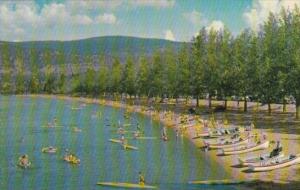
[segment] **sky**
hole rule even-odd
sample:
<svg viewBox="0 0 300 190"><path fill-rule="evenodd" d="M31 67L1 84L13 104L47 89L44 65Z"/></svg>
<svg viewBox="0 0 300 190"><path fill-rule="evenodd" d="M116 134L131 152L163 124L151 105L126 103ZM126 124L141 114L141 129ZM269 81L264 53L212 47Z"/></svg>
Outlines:
<svg viewBox="0 0 300 190"><path fill-rule="evenodd" d="M203 26L208 30L212 28L216 30L228 29L235 35L239 34L244 28L250 28L253 30L258 30L258 26L265 21L270 12L278 13L282 7L286 9L293 9L296 3L300 7L300 0L62 0L8 1L2 0L0 3L0 41L25 41L48 40L69 40L82 39L91 37L116 35L166 39L174 41L190 41Z"/></svg>

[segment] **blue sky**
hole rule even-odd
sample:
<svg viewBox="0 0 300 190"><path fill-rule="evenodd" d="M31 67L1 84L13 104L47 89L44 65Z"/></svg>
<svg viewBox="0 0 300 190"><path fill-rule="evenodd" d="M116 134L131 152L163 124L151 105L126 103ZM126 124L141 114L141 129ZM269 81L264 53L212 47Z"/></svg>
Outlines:
<svg viewBox="0 0 300 190"><path fill-rule="evenodd" d="M79 39L97 36L116 35L121 35L151 38L159 38L180 41L190 41L195 34L203 27L210 29L220 30L226 27L235 35L245 28L251 28L256 31L258 27L267 17L269 12L279 12L281 7L288 8L293 7L295 4L300 5L300 0L100 0L96 1L90 0L38 0L34 1L0 1L0 40L11 41L46 40L68 40Z"/></svg>

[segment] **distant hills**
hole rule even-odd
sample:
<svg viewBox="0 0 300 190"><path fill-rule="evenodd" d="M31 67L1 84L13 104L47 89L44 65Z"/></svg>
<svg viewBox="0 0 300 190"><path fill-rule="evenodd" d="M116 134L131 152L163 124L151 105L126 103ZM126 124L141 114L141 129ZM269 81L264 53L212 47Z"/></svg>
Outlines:
<svg viewBox="0 0 300 190"><path fill-rule="evenodd" d="M104 36L102 37L96 37L85 39L69 41L39 41L17 42L7 42L12 47L19 46L24 48L28 50L32 48L37 49L41 53L46 50L49 50L55 52L60 52L62 51L66 54L74 53L80 55L102 55L123 57L129 54L136 56L142 55L143 54L150 55L157 51L164 51L166 48L171 47L176 51L177 51L183 46L184 42L175 42L167 40L162 39L140 38L136 37L118 36ZM0 42L2 44L6 42Z"/></svg>

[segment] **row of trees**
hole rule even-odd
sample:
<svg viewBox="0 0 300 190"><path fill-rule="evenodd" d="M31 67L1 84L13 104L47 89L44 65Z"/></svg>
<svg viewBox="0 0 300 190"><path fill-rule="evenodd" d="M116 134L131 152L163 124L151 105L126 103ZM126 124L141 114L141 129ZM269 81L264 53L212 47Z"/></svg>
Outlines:
<svg viewBox="0 0 300 190"><path fill-rule="evenodd" d="M256 32L245 30L235 37L226 29L221 31L201 29L196 37L189 43L185 44L179 52L170 47L163 51L157 51L152 55L128 56L123 65L116 56L111 63L106 61L105 56L97 56L95 60L92 56L81 57L75 54L70 55L68 65L65 54L59 53L44 52L40 55L34 48L25 54L23 48L16 48L14 59L12 60L8 46L2 45L1 52L1 93L75 93L97 95L116 95L125 93L130 96L165 97L193 97L197 99L197 106L200 98L208 96L209 102L214 97L223 99L226 107L228 98L234 96L243 97L244 103L244 111L247 111L247 97L251 96L258 101L269 105L269 112L271 112L271 103L278 102L286 103L286 97L291 96L296 98L297 117L300 117L300 12L297 7L292 11L282 10L279 15L270 13L268 20L262 25L260 31Z"/></svg>

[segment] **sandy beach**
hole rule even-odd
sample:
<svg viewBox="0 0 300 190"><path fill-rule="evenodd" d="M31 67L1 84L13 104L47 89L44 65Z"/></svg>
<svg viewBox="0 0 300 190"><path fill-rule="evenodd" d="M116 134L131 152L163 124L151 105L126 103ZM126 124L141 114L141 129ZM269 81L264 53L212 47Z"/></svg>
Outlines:
<svg viewBox="0 0 300 190"><path fill-rule="evenodd" d="M268 182L272 181L272 182L285 184L286 183L300 181L300 177L299 173L300 165L296 165L289 167L277 170L266 172L253 173L247 172L247 168L241 168L237 166L239 157L244 158L248 156L258 155L262 153L262 152L266 153L271 151L275 144L271 144L270 148L263 151L252 152L240 155L224 156L217 156L217 150L208 151L206 154L209 154L210 158L213 159L225 168L226 171L231 174L233 180L259 180ZM114 101L86 98L72 97L56 95L21 95L21 96L49 98L55 98L65 100L75 100L84 103L91 103L112 106L116 108L123 108L130 112L138 112L153 118L153 119L161 121L165 126L172 127L175 131L177 125L178 119L183 116L188 118L187 114L171 112L160 111L150 111L148 107L141 105L130 105ZM280 140L283 146L284 153L287 155L292 153L295 154L299 153L300 147L300 135L296 134L282 133L278 133L271 129L253 129L254 133L263 134L267 135L269 141L276 141ZM195 147L201 151L203 151L199 148L203 146L203 141L200 139L191 139L196 136L197 131L201 131L203 129L203 125L198 121L193 127L189 127L182 133L185 138L189 138L195 145ZM201 115L199 116L193 116L195 121L202 119Z"/></svg>

